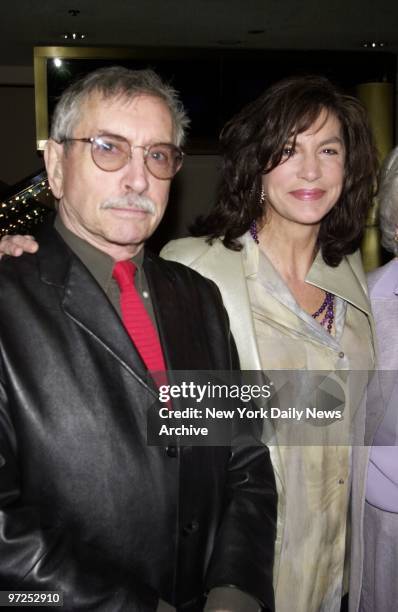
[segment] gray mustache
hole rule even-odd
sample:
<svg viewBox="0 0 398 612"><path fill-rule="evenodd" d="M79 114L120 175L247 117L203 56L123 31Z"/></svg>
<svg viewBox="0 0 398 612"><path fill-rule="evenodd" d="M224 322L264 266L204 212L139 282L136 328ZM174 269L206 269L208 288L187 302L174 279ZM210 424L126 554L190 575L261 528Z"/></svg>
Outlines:
<svg viewBox="0 0 398 612"><path fill-rule="evenodd" d="M155 205L151 199L145 196L142 196L138 194L128 194L128 195L116 198L110 198L104 201L101 205L101 209L124 208L131 208L138 209L153 215L156 213Z"/></svg>

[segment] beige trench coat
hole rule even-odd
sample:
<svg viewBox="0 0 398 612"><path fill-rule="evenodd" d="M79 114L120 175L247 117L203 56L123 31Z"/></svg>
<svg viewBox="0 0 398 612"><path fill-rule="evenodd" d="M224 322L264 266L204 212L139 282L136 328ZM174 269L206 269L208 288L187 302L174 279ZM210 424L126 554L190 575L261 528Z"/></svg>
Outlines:
<svg viewBox="0 0 398 612"><path fill-rule="evenodd" d="M230 318L231 327L238 349L242 370L261 370L262 366L254 328L247 284L247 264L244 260L244 251L235 252L225 248L219 240L210 245L202 238L188 238L170 242L162 251L162 257L180 262L193 268L216 283L220 290ZM373 321L371 314L366 285L359 253L344 258L338 268L328 268L328 278L327 287L323 286L324 264L320 258L315 261L307 281L340 296L351 305L354 316L356 308L367 317L361 316L362 324L366 320L365 327L360 331L371 339L372 348L369 362L374 366ZM352 527L350 590L350 612L356 612L359 602L363 549L361 528L362 522L368 452L368 448L356 447L353 452L351 501ZM270 450L275 472L279 492L278 515L278 540L289 536L284 532L285 494L285 480L283 470L283 463L277 446L271 446ZM331 608L327 602L323 605L314 607L309 600L298 608L292 593L291 609L295 609L299 612L316 612L320 610L330 612ZM278 584L279 560L281 541L277 541L274 571L274 583L277 591L289 591L289 584ZM340 366L326 361L322 363L307 365L308 368L326 369ZM364 417L360 419L358 437L360 441L364 436ZM286 608L283 603L278 610Z"/></svg>

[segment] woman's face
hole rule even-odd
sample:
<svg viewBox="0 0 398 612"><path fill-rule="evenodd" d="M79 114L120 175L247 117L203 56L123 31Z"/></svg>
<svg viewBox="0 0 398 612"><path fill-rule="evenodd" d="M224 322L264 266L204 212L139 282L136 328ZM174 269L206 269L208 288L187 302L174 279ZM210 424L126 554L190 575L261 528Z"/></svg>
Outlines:
<svg viewBox="0 0 398 612"><path fill-rule="evenodd" d="M295 224L308 225L318 228L323 218L331 210L338 200L342 190L344 176L345 150L340 121L333 115L325 112L321 113L317 120L312 124L308 130L297 135L296 143L292 152L293 143L287 141L281 163L271 171L263 176L262 182L266 197L266 221L274 223L285 221Z"/></svg>

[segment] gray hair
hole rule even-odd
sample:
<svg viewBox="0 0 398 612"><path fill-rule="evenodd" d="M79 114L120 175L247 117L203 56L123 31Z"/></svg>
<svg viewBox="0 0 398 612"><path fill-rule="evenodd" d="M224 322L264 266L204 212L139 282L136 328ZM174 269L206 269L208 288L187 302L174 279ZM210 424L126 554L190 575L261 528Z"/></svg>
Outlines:
<svg viewBox="0 0 398 612"><path fill-rule="evenodd" d="M52 121L51 138L59 142L66 138L72 138L74 130L80 119L83 106L90 95L95 93L100 95L105 99L120 97L129 99L144 94L155 96L165 102L171 114L173 122L175 143L178 147L184 143L185 131L189 123L187 115L175 89L162 81L160 77L152 70L132 70L118 66L113 66L99 69L87 75L73 83L63 92L56 106Z"/></svg>
<svg viewBox="0 0 398 612"><path fill-rule="evenodd" d="M380 186L378 198L380 205L380 218L381 240L383 247L398 256L398 243L395 238L398 227L398 146L388 156L383 164L380 179Z"/></svg>

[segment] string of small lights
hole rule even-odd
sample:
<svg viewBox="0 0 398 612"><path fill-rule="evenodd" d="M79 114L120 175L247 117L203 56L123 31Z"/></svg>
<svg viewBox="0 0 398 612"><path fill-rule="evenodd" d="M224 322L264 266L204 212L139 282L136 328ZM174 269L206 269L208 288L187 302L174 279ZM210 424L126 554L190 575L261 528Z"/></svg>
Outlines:
<svg viewBox="0 0 398 612"><path fill-rule="evenodd" d="M48 183L46 172L42 173L16 186L12 193L8 193L5 198L0 199L0 237L7 234L28 234L33 233L34 227L43 222L45 218L54 209L53 198Z"/></svg>

